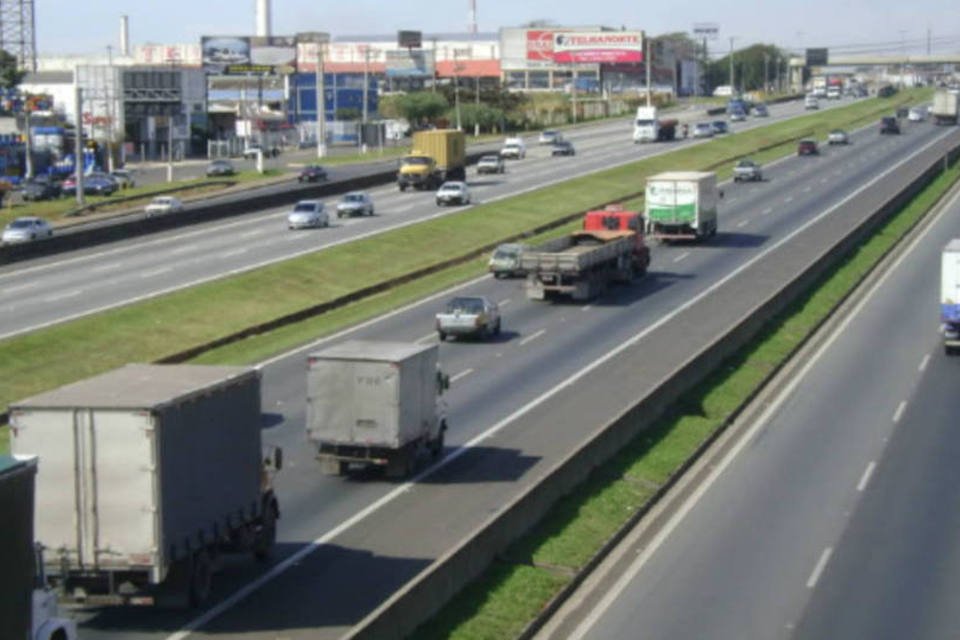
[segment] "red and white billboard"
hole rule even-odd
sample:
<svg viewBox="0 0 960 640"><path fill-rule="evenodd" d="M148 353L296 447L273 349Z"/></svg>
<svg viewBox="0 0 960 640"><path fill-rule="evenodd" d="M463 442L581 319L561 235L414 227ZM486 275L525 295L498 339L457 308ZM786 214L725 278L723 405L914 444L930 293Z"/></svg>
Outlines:
<svg viewBox="0 0 960 640"><path fill-rule="evenodd" d="M529 30L526 32L527 60L553 63L553 57L554 37L557 32L550 30Z"/></svg>
<svg viewBox="0 0 960 640"><path fill-rule="evenodd" d="M555 32L549 50L553 61L557 63L602 63L607 64L630 63L638 63L643 61L643 32L610 31L612 32ZM531 52L530 43L530 34L535 32L528 32L528 58Z"/></svg>

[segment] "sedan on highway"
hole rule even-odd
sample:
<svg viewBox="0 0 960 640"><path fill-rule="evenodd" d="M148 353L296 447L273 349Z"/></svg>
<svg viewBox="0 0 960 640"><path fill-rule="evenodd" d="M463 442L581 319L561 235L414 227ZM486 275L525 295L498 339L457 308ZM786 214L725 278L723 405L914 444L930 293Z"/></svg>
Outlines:
<svg viewBox="0 0 960 640"><path fill-rule="evenodd" d="M345 194L338 203L336 207L337 217L341 218L345 216L370 216L374 215L374 205L370 196L365 192L356 191Z"/></svg>
<svg viewBox="0 0 960 640"><path fill-rule="evenodd" d="M157 215L176 213L183 210L183 204L178 198L171 196L158 196L153 198L149 204L145 208L145 213L147 217L151 217Z"/></svg>
<svg viewBox="0 0 960 640"><path fill-rule="evenodd" d="M329 224L329 218L324 205L321 201L315 200L305 200L297 203L288 215L287 220L289 229L296 229L322 227L327 227Z"/></svg>
<svg viewBox="0 0 960 640"><path fill-rule="evenodd" d="M505 163L502 157L491 154L482 156L477 163L477 174L501 174L505 173Z"/></svg>
<svg viewBox="0 0 960 640"><path fill-rule="evenodd" d="M754 117L768 117L769 113L768 109L765 104L758 104L753 106L752 113Z"/></svg>
<svg viewBox="0 0 960 640"><path fill-rule="evenodd" d="M470 192L466 183L462 182L451 181L443 184L436 193L436 205L462 204L469 204L471 200Z"/></svg>
<svg viewBox="0 0 960 640"><path fill-rule="evenodd" d="M10 222L6 227L0 237L0 241L4 244L14 244L28 242L48 238L53 235L53 229L45 220L35 217L20 217Z"/></svg>
<svg viewBox="0 0 960 640"><path fill-rule="evenodd" d="M799 142L797 154L798 156L815 155L819 154L819 150L816 141L811 139L804 139Z"/></svg>
<svg viewBox="0 0 960 640"><path fill-rule="evenodd" d="M901 132L898 119L895 117L884 117L881 119L880 130L880 134L900 134Z"/></svg>
<svg viewBox="0 0 960 640"><path fill-rule="evenodd" d="M711 123L714 134L719 135L728 133L729 129L726 121L718 120Z"/></svg>
<svg viewBox="0 0 960 640"><path fill-rule="evenodd" d="M551 145L563 139L562 135L559 131L553 130L543 130L538 137L538 144L543 145Z"/></svg>
<svg viewBox="0 0 960 640"><path fill-rule="evenodd" d="M736 165L733 172L734 182L749 181L763 181L762 168L754 161L749 159L742 159Z"/></svg>
<svg viewBox="0 0 960 640"><path fill-rule="evenodd" d="M551 156L575 156L575 149L572 143L566 140L562 140L552 145Z"/></svg>
<svg viewBox="0 0 960 640"><path fill-rule="evenodd" d="M730 121L733 122L745 121L747 119L747 115L746 111L740 109L736 109L731 111L729 117Z"/></svg>
<svg viewBox="0 0 960 640"><path fill-rule="evenodd" d="M713 137L714 133L713 126L709 123L698 123L694 126L693 135L694 138L704 138Z"/></svg>
<svg viewBox="0 0 960 640"><path fill-rule="evenodd" d="M436 328L440 341L444 341L448 336L469 336L489 338L498 335L501 330L501 320L498 305L494 302L483 296L470 297L466 296L458 296L448 302L444 310L436 315Z"/></svg>
<svg viewBox="0 0 960 640"><path fill-rule="evenodd" d="M302 169L298 175L298 182L312 182L325 181L329 178L326 169L319 165L307 165Z"/></svg>
<svg viewBox="0 0 960 640"><path fill-rule="evenodd" d="M908 115L908 120L911 122L921 122L925 120L927 116L927 108L920 106L910 108Z"/></svg>
<svg viewBox="0 0 960 640"><path fill-rule="evenodd" d="M223 159L218 159L211 162L206 169L206 176L210 177L231 176L236 174L236 171L233 165L230 161Z"/></svg>
<svg viewBox="0 0 960 640"><path fill-rule="evenodd" d="M846 131L840 129L836 129L829 132L828 137L828 145L846 145L850 143L849 136Z"/></svg>

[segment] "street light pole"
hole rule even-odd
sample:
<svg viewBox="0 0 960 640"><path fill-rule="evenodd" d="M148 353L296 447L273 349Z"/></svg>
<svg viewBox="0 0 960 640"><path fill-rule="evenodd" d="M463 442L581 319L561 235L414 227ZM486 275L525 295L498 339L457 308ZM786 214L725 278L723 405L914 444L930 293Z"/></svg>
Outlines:
<svg viewBox="0 0 960 640"><path fill-rule="evenodd" d="M651 70L650 47L650 40L645 38L645 61L646 83L646 106L649 107L652 105Z"/></svg>
<svg viewBox="0 0 960 640"><path fill-rule="evenodd" d="M729 77L731 89L731 96L735 95L736 91L735 90L734 63L734 43L735 37L732 36L729 38L730 42L729 67Z"/></svg>
<svg viewBox="0 0 960 640"><path fill-rule="evenodd" d="M323 158L326 154L326 134L325 111L324 60L321 42L316 42L316 66L317 118L317 158Z"/></svg>
<svg viewBox="0 0 960 640"><path fill-rule="evenodd" d="M453 53L454 59L454 69L455 91L456 128L462 131L461 115L459 91L459 73L458 52L455 48Z"/></svg>
<svg viewBox="0 0 960 640"><path fill-rule="evenodd" d="M82 107L83 101L82 88L77 85L75 95L76 121L75 151L76 197L76 201L79 206L83 206L85 202L84 191L83 168L83 114ZM74 73L75 83L78 76L76 69Z"/></svg>
<svg viewBox="0 0 960 640"><path fill-rule="evenodd" d="M478 138L480 127L479 123L480 107L480 78L479 71L476 80L475 110L475 119L474 136Z"/></svg>
<svg viewBox="0 0 960 640"><path fill-rule="evenodd" d="M107 45L108 61L107 84L104 88L107 100L107 116L108 120L107 133L107 163L109 173L114 170L113 144L114 132L114 83L112 45Z"/></svg>
<svg viewBox="0 0 960 640"><path fill-rule="evenodd" d="M368 115L368 95L369 73L369 57L370 52L369 45L366 45L364 51L364 73L363 77L362 106L361 146L361 153L367 154L367 148L366 135Z"/></svg>

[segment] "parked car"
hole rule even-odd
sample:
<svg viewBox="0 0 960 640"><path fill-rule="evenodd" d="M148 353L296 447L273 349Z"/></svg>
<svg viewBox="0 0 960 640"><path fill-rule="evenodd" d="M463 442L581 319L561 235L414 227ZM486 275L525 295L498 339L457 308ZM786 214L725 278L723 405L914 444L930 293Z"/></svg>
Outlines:
<svg viewBox="0 0 960 640"><path fill-rule="evenodd" d="M745 121L747 118L747 114L744 110L740 109L735 109L730 112L729 117L731 122Z"/></svg>
<svg viewBox="0 0 960 640"><path fill-rule="evenodd" d="M366 192L356 191L346 193L338 203L336 207L337 217L352 216L363 215L370 216L374 216L374 205L370 196Z"/></svg>
<svg viewBox="0 0 960 640"><path fill-rule="evenodd" d="M440 187L436 193L436 205L447 205L455 203L460 204L469 204L471 200L469 189L466 183L462 182L450 181L452 182L446 182Z"/></svg>
<svg viewBox="0 0 960 640"><path fill-rule="evenodd" d="M517 159L517 160L525 158L526 150L525 144L521 138L516 137L514 138L507 138L500 152L500 156L503 158Z"/></svg>
<svg viewBox="0 0 960 640"><path fill-rule="evenodd" d="M94 173L83 176L83 191L85 195L95 195L108 196L114 193L119 187L116 181L107 174L99 173ZM62 182L61 187L61 191L63 195L70 196L76 195L77 187L77 179L76 175L71 175Z"/></svg>
<svg viewBox="0 0 960 640"><path fill-rule="evenodd" d="M552 145L551 156L571 156L575 155L575 149L572 143L566 140L562 140Z"/></svg>
<svg viewBox="0 0 960 640"><path fill-rule="evenodd" d="M901 134L899 123L897 117L884 117L881 119L880 134Z"/></svg>
<svg viewBox="0 0 960 640"><path fill-rule="evenodd" d="M926 120L927 115L927 111L925 107L919 106L910 108L908 116L908 120L912 122L921 122Z"/></svg>
<svg viewBox="0 0 960 640"><path fill-rule="evenodd" d="M206 176L210 177L231 176L236 174L236 171L233 165L229 160L221 159L211 161L206 169Z"/></svg>
<svg viewBox="0 0 960 640"><path fill-rule="evenodd" d="M498 246L494 251L488 263L488 270L497 278L512 276L522 276L526 275L520 266L520 257L527 245L519 243L506 243Z"/></svg>
<svg viewBox="0 0 960 640"><path fill-rule="evenodd" d="M769 112L767 106L764 104L756 104L753 108L752 113L754 117L769 117Z"/></svg>
<svg viewBox="0 0 960 640"><path fill-rule="evenodd" d="M151 217L157 215L176 213L183 210L183 204L178 198L171 196L158 196L153 198L149 204L145 208L145 213L147 217Z"/></svg>
<svg viewBox="0 0 960 640"><path fill-rule="evenodd" d="M477 170L478 174L501 174L505 173L505 163L500 155L485 155L480 158L477 165Z"/></svg>
<svg viewBox="0 0 960 640"><path fill-rule="evenodd" d="M563 139L562 135L559 131L553 130L544 130L539 134L538 143L541 145L551 145Z"/></svg>
<svg viewBox="0 0 960 640"><path fill-rule="evenodd" d="M109 173L110 175L118 184L120 189L125 189L135 187L135 179L133 174L130 170L124 169L117 169Z"/></svg>
<svg viewBox="0 0 960 640"><path fill-rule="evenodd" d="M698 123L694 126L693 135L694 138L702 138L713 137L714 133L713 126L709 123Z"/></svg>
<svg viewBox="0 0 960 640"><path fill-rule="evenodd" d="M62 192L61 187L58 183L46 176L37 176L22 183L21 192L22 196L25 201L39 201L43 200L54 199L60 196Z"/></svg>
<svg viewBox="0 0 960 640"><path fill-rule="evenodd" d="M718 120L711 123L714 134L719 135L728 133L729 131L726 121Z"/></svg>
<svg viewBox="0 0 960 640"><path fill-rule="evenodd" d="M454 298L448 302L444 310L436 315L436 327L439 339L443 341L449 336L465 336L490 337L498 335L501 330L501 319L497 304L482 296L470 297L463 296Z"/></svg>
<svg viewBox="0 0 960 640"><path fill-rule="evenodd" d="M840 129L836 129L829 132L828 137L828 145L846 145L850 143L849 136L846 131Z"/></svg>
<svg viewBox="0 0 960 640"><path fill-rule="evenodd" d="M298 175L298 182L312 182L325 181L329 178L326 169L319 165L307 165L302 169Z"/></svg>
<svg viewBox="0 0 960 640"><path fill-rule="evenodd" d="M749 159L741 159L734 168L733 174L734 182L749 181L762 181L763 179L761 166Z"/></svg>
<svg viewBox="0 0 960 640"><path fill-rule="evenodd" d="M42 239L49 238L53 235L53 229L44 219L36 217L20 217L10 222L6 227L0 237L0 241L4 244L11 244L28 242Z"/></svg>
<svg viewBox="0 0 960 640"><path fill-rule="evenodd" d="M813 155L817 155L819 151L816 141L811 139L804 139L799 141L798 146L798 156Z"/></svg>
<svg viewBox="0 0 960 640"><path fill-rule="evenodd" d="M288 215L287 220L289 229L296 229L320 227L327 227L329 224L329 218L322 201L316 200L304 200L297 203Z"/></svg>

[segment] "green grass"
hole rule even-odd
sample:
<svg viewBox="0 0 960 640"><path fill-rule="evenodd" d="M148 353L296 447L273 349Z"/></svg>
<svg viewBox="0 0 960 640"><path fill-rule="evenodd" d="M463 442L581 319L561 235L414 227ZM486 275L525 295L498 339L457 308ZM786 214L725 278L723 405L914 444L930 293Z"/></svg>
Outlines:
<svg viewBox="0 0 960 640"><path fill-rule="evenodd" d="M960 178L960 168L954 167L936 180L829 275L775 319L759 337L678 402L672 410L570 494L560 501L529 534L513 545L497 562L414 635L418 637L467 639L491 637L516 637L587 562L645 503L709 437L725 426L731 417L862 280L884 255L912 228L941 196ZM517 593L539 596L539 601L525 602L523 610L517 610ZM488 627L502 632L499 636L482 634ZM553 591L544 590L543 584L553 584Z"/></svg>
<svg viewBox="0 0 960 640"><path fill-rule="evenodd" d="M11 401L131 362L153 361L266 321L348 294L364 287L452 259L463 257L494 243L608 201L624 199L642 190L644 176L669 169L723 167L748 151L780 144L789 147L796 138L890 111L894 102L872 100L716 140L711 144L681 150L576 179L544 189L305 256L28 334L0 341L0 378L8 382L0 388L0 406L7 406ZM262 355L301 344L317 335L387 311L398 303L395 291L372 300L306 324L273 332L267 337L243 341L248 353ZM413 297L482 272L482 263L475 261L409 289ZM229 349L222 352L236 358L237 351Z"/></svg>

